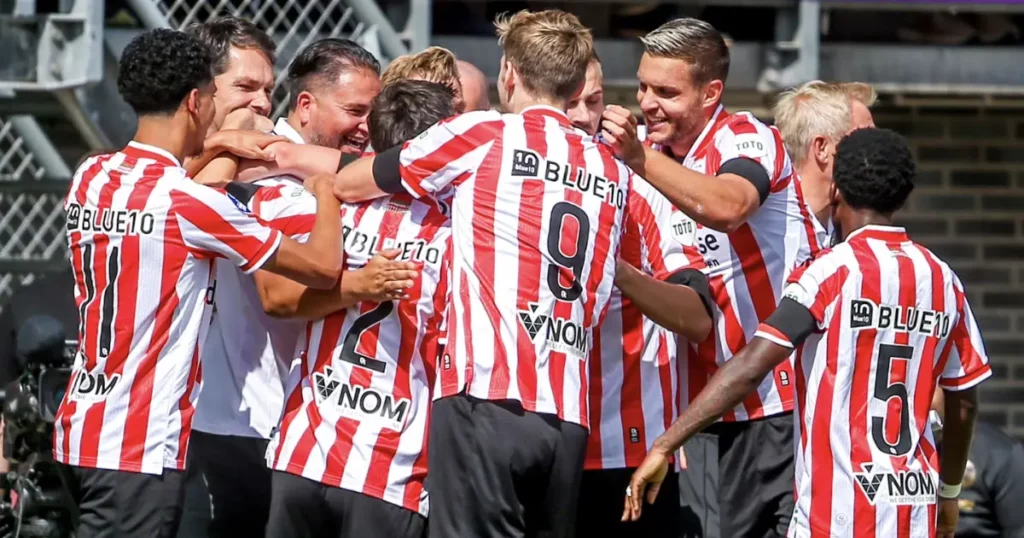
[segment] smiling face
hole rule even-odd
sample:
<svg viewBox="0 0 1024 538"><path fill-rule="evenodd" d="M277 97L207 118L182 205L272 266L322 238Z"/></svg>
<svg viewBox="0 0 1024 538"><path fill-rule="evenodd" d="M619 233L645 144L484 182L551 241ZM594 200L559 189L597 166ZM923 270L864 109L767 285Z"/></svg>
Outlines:
<svg viewBox="0 0 1024 538"><path fill-rule="evenodd" d="M605 105L603 97L603 78L601 64L596 61L592 61L587 68L585 85L579 96L569 102L567 113L569 118L573 125L585 131L591 135L595 135L598 130Z"/></svg>
<svg viewBox="0 0 1024 538"><path fill-rule="evenodd" d="M216 89L216 114L213 125L216 129L220 128L226 116L234 110L249 108L259 115L269 116L271 112L271 95L274 85L273 67L269 58L258 49L247 49L231 47L226 71L214 78Z"/></svg>
<svg viewBox="0 0 1024 538"><path fill-rule="evenodd" d="M674 152L685 154L703 128L710 114L707 109L716 106L721 92L721 81L715 81L702 85L697 83L691 73L691 66L683 59L653 56L646 53L642 56L638 72L639 86L637 94L637 100L644 117L649 139L655 143L672 148Z"/></svg>
<svg viewBox="0 0 1024 538"><path fill-rule="evenodd" d="M367 124L367 119L374 98L380 91L379 76L369 69L354 68L341 71L336 80L312 91L303 91L296 103L304 125L304 137L309 143L341 150L346 153L361 153L365 148L369 139Z"/></svg>

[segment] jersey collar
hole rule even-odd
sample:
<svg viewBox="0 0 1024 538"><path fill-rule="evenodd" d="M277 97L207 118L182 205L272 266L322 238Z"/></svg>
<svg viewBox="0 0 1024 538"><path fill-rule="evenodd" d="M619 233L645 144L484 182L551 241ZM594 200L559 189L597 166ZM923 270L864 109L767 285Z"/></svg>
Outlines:
<svg viewBox="0 0 1024 538"><path fill-rule="evenodd" d="M888 242L908 242L909 238L904 228L896 226L868 225L855 230L845 239L848 242L856 238L863 239L876 239Z"/></svg>
<svg viewBox="0 0 1024 538"><path fill-rule="evenodd" d="M525 116L534 114L549 117L556 120L561 125L572 129L573 127L565 112L553 107L546 105L532 105L522 110L521 114Z"/></svg>
<svg viewBox="0 0 1024 538"><path fill-rule="evenodd" d="M182 167L177 158L165 149L131 140L121 152L134 159L151 159L168 166Z"/></svg>
<svg viewBox="0 0 1024 538"><path fill-rule="evenodd" d="M277 120L272 133L286 138L290 141L297 144L304 144L305 141L295 128L290 125L284 117Z"/></svg>

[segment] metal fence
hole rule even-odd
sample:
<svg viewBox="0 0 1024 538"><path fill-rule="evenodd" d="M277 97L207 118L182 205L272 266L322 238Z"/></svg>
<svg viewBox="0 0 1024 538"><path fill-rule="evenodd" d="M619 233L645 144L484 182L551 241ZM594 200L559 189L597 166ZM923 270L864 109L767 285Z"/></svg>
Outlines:
<svg viewBox="0 0 1024 538"><path fill-rule="evenodd" d="M46 172L39 164L16 128L16 123L13 119L0 117L0 261L6 265L0 272L0 309L17 286L29 284L39 271L31 268L62 257L66 251L65 237L63 231L63 193L66 183L45 180Z"/></svg>
<svg viewBox="0 0 1024 538"><path fill-rule="evenodd" d="M339 37L355 40L379 57L392 58L405 52L406 48L377 5L370 0L141 0L135 0L132 5L148 27L164 26L182 30L191 24L209 21L221 16L231 15L247 19L270 35L277 44L277 56L276 71L281 74L297 53L316 40L329 37ZM278 76L272 96L274 106L272 116L274 120L285 113L289 95L287 88L283 84L283 77Z"/></svg>

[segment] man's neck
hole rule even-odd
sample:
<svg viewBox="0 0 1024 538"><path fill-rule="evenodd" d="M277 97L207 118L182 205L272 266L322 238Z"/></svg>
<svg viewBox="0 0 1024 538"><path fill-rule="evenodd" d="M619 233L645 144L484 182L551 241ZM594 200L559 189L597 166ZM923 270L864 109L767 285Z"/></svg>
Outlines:
<svg viewBox="0 0 1024 538"><path fill-rule="evenodd" d="M807 204L820 223L825 225L831 217L831 209L828 198L829 189L831 180L809 160L796 167L801 183L801 187Z"/></svg>
<svg viewBox="0 0 1024 538"><path fill-rule="evenodd" d="M509 112L516 114L521 113L528 108L535 106L547 106L565 112L567 109L567 103L559 101L555 99L535 97L524 93L519 93L512 98L508 106Z"/></svg>
<svg viewBox="0 0 1024 538"><path fill-rule="evenodd" d="M850 216L846 221L841 223L841 227L843 234L843 240L847 239L849 235L858 230L867 226L893 226L893 216L879 214L873 211L859 211Z"/></svg>
<svg viewBox="0 0 1024 538"><path fill-rule="evenodd" d="M309 129L303 127L300 120L296 116L295 114L289 114L286 119L286 123L290 126L302 137L303 141L308 141L312 139L311 133L305 132Z"/></svg>
<svg viewBox="0 0 1024 538"><path fill-rule="evenodd" d="M175 122L173 117L163 117L143 116L138 118L138 127L133 140L139 143L163 149L171 154L180 162L184 162L187 156L187 133Z"/></svg>

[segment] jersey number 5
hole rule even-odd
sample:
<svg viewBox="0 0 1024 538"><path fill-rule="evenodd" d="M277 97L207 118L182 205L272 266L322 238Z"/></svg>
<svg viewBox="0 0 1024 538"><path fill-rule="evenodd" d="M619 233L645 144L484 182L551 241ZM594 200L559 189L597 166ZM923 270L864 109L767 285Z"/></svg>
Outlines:
<svg viewBox="0 0 1024 538"><path fill-rule="evenodd" d="M339 356L340 360L383 374L386 370L386 362L362 354L357 351L359 341L365 331L380 323L390 315L394 309L394 303L390 301L380 303L377 307L363 314L354 321L344 340L342 350Z"/></svg>
<svg viewBox="0 0 1024 538"><path fill-rule="evenodd" d="M872 436L874 443L879 450L892 456L903 456L911 451L911 439L908 394L906 383L902 381L890 382L893 360L909 361L913 356L914 349L908 345L879 344L878 355L873 397L888 404L889 400L895 397L898 401L900 410L899 421L899 433L895 443L890 443L886 438L886 416L871 418Z"/></svg>
<svg viewBox="0 0 1024 538"><path fill-rule="evenodd" d="M548 228L547 247L550 258L554 263L549 265L547 271L547 283L553 295L559 300L569 302L576 300L582 293L581 279L586 260L589 240L590 224L589 218L582 208L569 202L557 202L552 208ZM573 278L568 288L562 284L561 269L571 269ZM570 221L574 221L577 232L574 237L567 235L566 224ZM563 249L569 241L574 242L571 253L567 254Z"/></svg>

